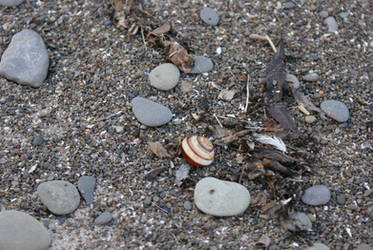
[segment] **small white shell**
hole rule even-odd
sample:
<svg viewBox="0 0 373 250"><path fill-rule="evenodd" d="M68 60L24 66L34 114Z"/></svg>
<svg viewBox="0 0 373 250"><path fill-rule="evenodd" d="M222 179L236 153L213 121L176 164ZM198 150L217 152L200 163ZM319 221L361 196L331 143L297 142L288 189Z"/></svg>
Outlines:
<svg viewBox="0 0 373 250"><path fill-rule="evenodd" d="M208 138L201 136L191 136L185 138L182 143L182 151L187 162L195 166L205 166L209 165L213 162L214 156L214 149L213 145Z"/></svg>

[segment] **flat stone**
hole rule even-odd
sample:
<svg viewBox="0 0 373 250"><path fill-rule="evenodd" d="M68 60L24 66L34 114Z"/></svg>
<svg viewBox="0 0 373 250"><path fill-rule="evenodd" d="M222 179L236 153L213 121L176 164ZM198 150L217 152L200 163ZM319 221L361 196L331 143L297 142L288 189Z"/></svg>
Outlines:
<svg viewBox="0 0 373 250"><path fill-rule="evenodd" d="M318 205L322 205L328 203L331 197L331 194L328 188L324 185L316 185L307 189L302 196L301 199L305 204L316 206Z"/></svg>
<svg viewBox="0 0 373 250"><path fill-rule="evenodd" d="M172 116L172 112L166 107L162 105L139 96L132 99L131 103L133 112L137 120L143 124L147 126L154 127L163 125L167 123L171 120Z"/></svg>
<svg viewBox="0 0 373 250"><path fill-rule="evenodd" d="M212 60L207 57L201 56L195 56L195 59L194 66L190 72L191 73L201 73L208 72L212 70L214 65L213 64Z"/></svg>
<svg viewBox="0 0 373 250"><path fill-rule="evenodd" d="M336 198L337 199L337 203L341 205L344 205L346 202L346 198L345 194L338 194Z"/></svg>
<svg viewBox="0 0 373 250"><path fill-rule="evenodd" d="M305 117L305 121L310 124L315 122L316 121L316 117L312 115L307 116Z"/></svg>
<svg viewBox="0 0 373 250"><path fill-rule="evenodd" d="M327 25L328 28L328 32L333 33L338 31L338 24L335 19L334 17L330 16L328 17L324 20L324 24Z"/></svg>
<svg viewBox="0 0 373 250"><path fill-rule="evenodd" d="M305 249L306 250L329 250L331 249L327 246L321 243L314 243L313 246L310 247Z"/></svg>
<svg viewBox="0 0 373 250"><path fill-rule="evenodd" d="M12 210L9 210L0 212L0 250L26 250L43 250L47 249L51 242L50 237L47 230L42 223L41 223L29 214L23 212Z"/></svg>
<svg viewBox="0 0 373 250"><path fill-rule="evenodd" d="M41 201L51 212L57 215L63 215L71 213L78 208L80 202L80 198L79 193L75 186L67 181L56 180L54 181L50 181L42 183L38 186L37 191Z"/></svg>
<svg viewBox="0 0 373 250"><path fill-rule="evenodd" d="M344 122L348 120L350 116L349 111L346 105L343 103L339 101L335 100L325 100L327 101L323 101L320 105L320 108L330 117L339 122Z"/></svg>
<svg viewBox="0 0 373 250"><path fill-rule="evenodd" d="M96 183L96 179L92 176L83 176L79 178L78 183L78 188L84 200L89 204L93 203L94 199L94 191Z"/></svg>
<svg viewBox="0 0 373 250"><path fill-rule="evenodd" d="M301 212L297 212L291 216L291 221L289 225L288 226L289 230L296 232L297 231L311 231L312 229L312 223L310 219L307 215L307 214Z"/></svg>
<svg viewBox="0 0 373 250"><path fill-rule="evenodd" d="M99 225L103 225L109 223L113 218L113 217L112 213L106 211L101 214L94 220L94 224Z"/></svg>
<svg viewBox="0 0 373 250"><path fill-rule="evenodd" d="M49 63L48 53L45 45L39 34L34 31L26 29L14 35L8 47L3 53L0 64L0 75L7 79L15 82L33 87L40 87L47 75Z"/></svg>
<svg viewBox="0 0 373 250"><path fill-rule="evenodd" d="M16 6L22 3L23 2L25 1L23 0L0 0L0 5L7 6L7 7L11 7Z"/></svg>
<svg viewBox="0 0 373 250"><path fill-rule="evenodd" d="M218 12L214 9L206 7L201 10L200 15L201 19L206 23L214 26L218 24L219 20L219 16Z"/></svg>
<svg viewBox="0 0 373 250"><path fill-rule="evenodd" d="M165 64L161 64L152 70L149 75L150 83L150 85L160 90L169 90L173 88L177 85L180 75L179 69L173 64L169 63L163 63Z"/></svg>
<svg viewBox="0 0 373 250"><path fill-rule="evenodd" d="M224 181L211 177L205 177L199 181L196 185L194 193L194 200L197 207L204 213L216 216L233 216L241 214L246 210L250 203L250 195L248 190L243 185L233 182L228 181Z"/></svg>
<svg viewBox="0 0 373 250"><path fill-rule="evenodd" d="M293 85L294 89L298 89L300 87L300 83L298 79L295 75L287 73L286 76L286 81L289 82L293 83Z"/></svg>
<svg viewBox="0 0 373 250"><path fill-rule="evenodd" d="M303 78L305 81L309 81L311 82L319 80L319 75L316 73L313 72L311 73L306 74Z"/></svg>

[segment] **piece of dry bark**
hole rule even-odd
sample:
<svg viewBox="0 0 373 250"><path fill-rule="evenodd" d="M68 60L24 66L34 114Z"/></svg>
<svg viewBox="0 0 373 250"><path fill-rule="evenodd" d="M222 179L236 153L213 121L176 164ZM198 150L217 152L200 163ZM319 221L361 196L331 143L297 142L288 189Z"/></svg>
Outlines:
<svg viewBox="0 0 373 250"><path fill-rule="evenodd" d="M169 153L167 151L160 142L149 142L148 147L148 152L149 152L153 153L160 158L169 157L170 157Z"/></svg>
<svg viewBox="0 0 373 250"><path fill-rule="evenodd" d="M265 158L278 161L284 163L294 163L299 161L295 158L289 156L279 151L275 150L261 150L261 151L254 154L253 157L257 158L258 159L263 159Z"/></svg>
<svg viewBox="0 0 373 250"><path fill-rule="evenodd" d="M292 116L289 113L285 104L279 103L277 104L270 104L268 108L268 110L270 114L276 121L280 123L283 128L287 130L295 128L296 125L294 120Z"/></svg>
<svg viewBox="0 0 373 250"><path fill-rule="evenodd" d="M294 172L289 169L281 164L277 161L271 160L264 158L262 162L263 166L266 168L268 168L274 171L280 172L282 175L287 176L293 176L294 174Z"/></svg>

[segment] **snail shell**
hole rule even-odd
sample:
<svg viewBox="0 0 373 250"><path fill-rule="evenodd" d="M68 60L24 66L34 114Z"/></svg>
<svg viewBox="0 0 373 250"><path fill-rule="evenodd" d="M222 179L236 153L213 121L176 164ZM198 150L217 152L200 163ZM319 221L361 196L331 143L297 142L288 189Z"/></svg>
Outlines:
<svg viewBox="0 0 373 250"><path fill-rule="evenodd" d="M213 145L208 138L201 136L189 136L191 137L186 137L182 142L182 146L181 146L183 154L187 162L195 166L205 166L209 165L213 162L214 154L214 149Z"/></svg>

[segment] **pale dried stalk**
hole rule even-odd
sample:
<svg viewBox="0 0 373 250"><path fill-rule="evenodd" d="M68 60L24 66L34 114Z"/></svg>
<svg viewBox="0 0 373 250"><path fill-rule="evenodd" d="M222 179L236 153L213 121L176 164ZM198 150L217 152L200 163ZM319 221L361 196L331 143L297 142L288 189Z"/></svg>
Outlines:
<svg viewBox="0 0 373 250"><path fill-rule="evenodd" d="M277 50L269 36L267 35L264 36L256 34L252 34L248 37L251 39L263 40L267 40L271 47L276 54Z"/></svg>

